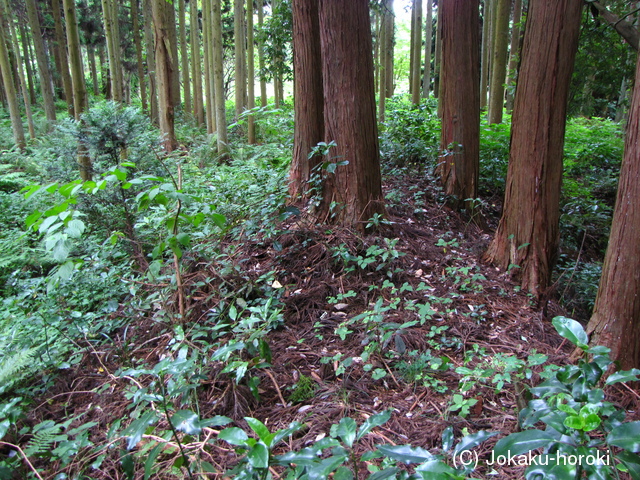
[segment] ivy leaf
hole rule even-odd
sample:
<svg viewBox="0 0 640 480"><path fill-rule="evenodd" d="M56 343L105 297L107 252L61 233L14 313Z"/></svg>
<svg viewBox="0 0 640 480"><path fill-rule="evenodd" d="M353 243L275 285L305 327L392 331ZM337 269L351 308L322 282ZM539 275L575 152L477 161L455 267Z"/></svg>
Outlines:
<svg viewBox="0 0 640 480"><path fill-rule="evenodd" d="M588 350L588 337L584 329L580 323L572 319L561 316L557 316L552 321L552 323L560 335L570 341L582 350Z"/></svg>

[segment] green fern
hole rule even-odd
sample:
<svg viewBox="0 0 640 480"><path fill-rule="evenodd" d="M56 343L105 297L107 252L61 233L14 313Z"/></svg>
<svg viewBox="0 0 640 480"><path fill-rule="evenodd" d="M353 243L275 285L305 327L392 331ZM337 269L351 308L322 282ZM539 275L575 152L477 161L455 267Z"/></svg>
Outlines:
<svg viewBox="0 0 640 480"><path fill-rule="evenodd" d="M51 420L47 420L35 426L33 430L34 435L25 448L25 455L30 456L41 455L52 450L53 443L64 441L68 439L67 434L61 434L62 426Z"/></svg>
<svg viewBox="0 0 640 480"><path fill-rule="evenodd" d="M32 364L38 350L37 348L25 348L12 354L4 355L4 357L0 359L0 393L4 393L9 390L14 383L22 379L25 375L24 371L26 367Z"/></svg>

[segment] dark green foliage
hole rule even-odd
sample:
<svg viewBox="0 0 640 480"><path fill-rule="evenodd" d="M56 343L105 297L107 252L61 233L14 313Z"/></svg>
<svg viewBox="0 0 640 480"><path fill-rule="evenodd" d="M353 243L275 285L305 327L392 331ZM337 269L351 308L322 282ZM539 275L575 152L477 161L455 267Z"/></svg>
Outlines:
<svg viewBox="0 0 640 480"><path fill-rule="evenodd" d="M423 101L417 106L412 105L404 96L396 96L386 102L385 120L380 138L381 158L387 162L397 165L419 164L431 166L438 156L440 130L440 124L437 114L437 101L431 98Z"/></svg>

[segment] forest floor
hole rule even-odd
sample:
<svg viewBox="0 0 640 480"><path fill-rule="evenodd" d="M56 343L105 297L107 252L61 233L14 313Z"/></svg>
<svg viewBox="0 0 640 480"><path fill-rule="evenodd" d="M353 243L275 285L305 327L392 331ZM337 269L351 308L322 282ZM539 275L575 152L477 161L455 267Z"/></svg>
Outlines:
<svg viewBox="0 0 640 480"><path fill-rule="evenodd" d="M274 431L296 420L307 425L282 448L298 450L322 438L342 418L348 416L360 423L373 414L391 408L391 419L358 442L356 451L374 450L377 444L410 444L438 453L445 428L452 425L456 439L479 430L500 432L476 449L481 462L473 475L478 478L523 478L524 467L486 465L496 440L517 430L518 400L524 394L516 392L518 383L537 384L542 366L534 366L532 378L516 378L524 369L509 371L509 359L519 359L524 366L533 353L548 355L548 363L568 363L572 348L554 330L550 319L565 312L552 298L540 306L505 274L480 259L491 237L490 227L483 229L443 204L439 192L425 175L388 177L384 189L393 204L388 206L387 221L376 235L361 235L352 231L304 224L296 217L289 218L276 236L248 238L237 245L232 256L237 278L221 275L221 265L212 259L190 259L184 278L190 297L190 317L184 328L188 342L191 323L207 327L208 313L229 299L218 292L271 273L282 306L284 323L265 337L272 353L271 367L251 370L260 378L258 402L244 384L236 385L233 376L221 373L222 366L213 365L197 392L200 418L227 415L248 432L243 416L258 418ZM87 350L82 362L62 373L53 387L37 402L27 421L32 424L87 412L82 421L97 421L90 437L94 444L108 444L110 424L130 414L130 402L123 393L132 383L113 374L137 361L153 365L167 354L173 336L165 323L142 317L115 335L113 344ZM470 400L466 415L452 409L452 395L460 393L462 376L455 367L481 368L493 365L494 376L469 378L463 400ZM606 388L608 399L628 411L630 420L639 418L640 399L621 384ZM219 446L201 451L205 459L223 472L239 459L231 448ZM90 476L96 479L123 479L118 452ZM366 311L375 312L361 322L349 324L348 320ZM498 207L493 207L486 220L495 227ZM307 378L307 395L298 387L301 377ZM511 373L503 384L495 375L499 373ZM223 478L220 472L207 478Z"/></svg>

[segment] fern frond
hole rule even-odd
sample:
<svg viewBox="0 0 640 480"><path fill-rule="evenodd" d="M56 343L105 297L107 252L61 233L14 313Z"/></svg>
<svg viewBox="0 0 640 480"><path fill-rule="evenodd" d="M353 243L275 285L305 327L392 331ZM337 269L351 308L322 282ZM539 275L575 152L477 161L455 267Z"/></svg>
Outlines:
<svg viewBox="0 0 640 480"><path fill-rule="evenodd" d="M0 393L3 393L9 390L10 386L17 381L22 379L21 372L32 363L32 361L36 355L38 350L37 348L25 348L14 353L6 355L0 359Z"/></svg>

